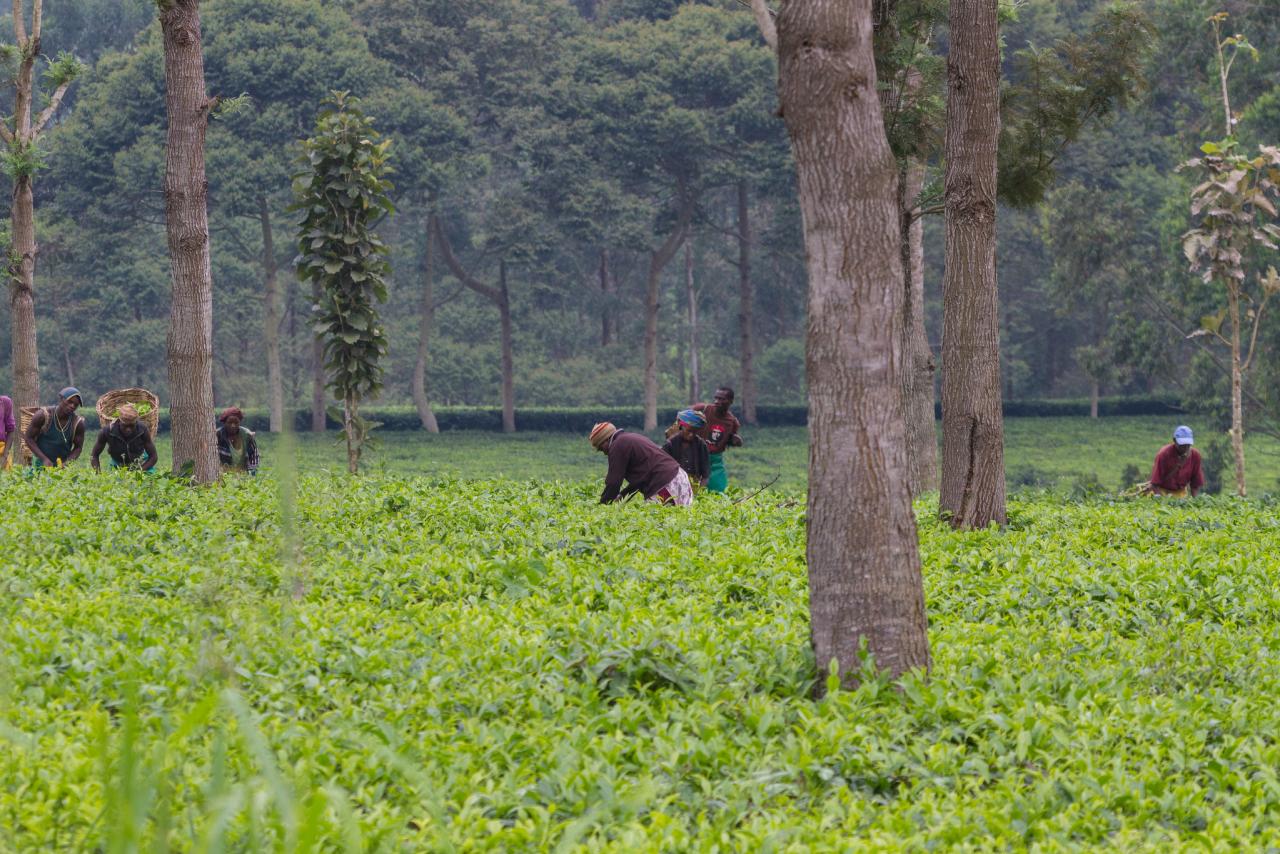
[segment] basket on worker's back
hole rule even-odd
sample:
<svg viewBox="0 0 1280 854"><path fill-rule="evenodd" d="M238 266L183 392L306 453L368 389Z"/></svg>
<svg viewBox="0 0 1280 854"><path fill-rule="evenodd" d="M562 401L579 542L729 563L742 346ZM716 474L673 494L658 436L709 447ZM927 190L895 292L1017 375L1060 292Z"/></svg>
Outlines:
<svg viewBox="0 0 1280 854"><path fill-rule="evenodd" d="M128 388L109 391L98 398L95 408L98 416L100 428L106 430L116 418L121 405L132 403L136 408L144 403L150 410L139 414L139 419L148 429L152 437L157 436L159 425L159 398L148 390L140 388Z"/></svg>
<svg viewBox="0 0 1280 854"><path fill-rule="evenodd" d="M14 441L18 441L18 454L17 459L20 464L27 465L31 464L32 455L25 442L19 437L24 437L35 413L39 412L43 407L35 407L28 406L20 408L18 423L18 438Z"/></svg>

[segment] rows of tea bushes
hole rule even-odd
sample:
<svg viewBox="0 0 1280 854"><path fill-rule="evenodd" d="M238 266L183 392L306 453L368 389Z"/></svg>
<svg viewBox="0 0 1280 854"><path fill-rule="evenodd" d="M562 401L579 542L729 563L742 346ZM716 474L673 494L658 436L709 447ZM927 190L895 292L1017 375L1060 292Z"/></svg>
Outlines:
<svg viewBox="0 0 1280 854"><path fill-rule="evenodd" d="M631 405L617 406L600 405L589 407L523 407L516 410L517 428L522 431L545 432L587 432L599 420L611 420L621 426L639 428L644 420L643 407ZM442 431L502 431L502 410L497 407L458 407L446 406L433 409ZM1101 416L1176 416L1183 412L1177 399L1164 396L1102 397L1099 408ZM1004 414L1008 417L1082 417L1090 415L1089 401L1084 399L1025 399L1004 401ZM416 431L422 428L416 408L409 406L371 406L363 410L385 431ZM758 426L806 426L807 407L794 405L764 405L757 407ZM245 424L251 430L266 430L269 425L268 412L261 408L245 408ZM311 415L308 409L293 409L286 412L297 432L310 431ZM660 409L660 423L673 418L682 404L672 402ZM88 408L83 411L89 429L98 430L97 415ZM168 409L160 410L160 430L166 433L169 428ZM341 424L330 416L325 423L330 431L340 429ZM939 402L935 407L935 417L942 418Z"/></svg>
<svg viewBox="0 0 1280 854"><path fill-rule="evenodd" d="M868 671L862 689L809 699L815 670L807 646L802 497L769 493L739 504L704 498L692 509L593 505L597 484L303 474L295 509L268 475L197 492L163 477L101 477L74 471L2 480L8 510L0 519L0 850L535 850L685 851L1006 849L1235 850L1280 845L1280 658L1280 512L1267 502L1072 502L1043 496L1014 499L1009 530L956 534L920 509L934 670L895 689Z"/></svg>

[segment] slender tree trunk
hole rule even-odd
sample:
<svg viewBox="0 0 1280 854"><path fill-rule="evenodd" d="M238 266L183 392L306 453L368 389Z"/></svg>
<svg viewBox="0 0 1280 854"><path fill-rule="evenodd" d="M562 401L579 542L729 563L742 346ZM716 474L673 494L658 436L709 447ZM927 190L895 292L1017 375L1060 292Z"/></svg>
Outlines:
<svg viewBox="0 0 1280 854"><path fill-rule="evenodd" d="M212 102L206 97L198 0L169 0L160 13L164 44L167 128L165 185L166 225L173 283L167 350L173 466L175 473L191 462L196 483L214 482L220 474L213 429L212 338L212 284L206 199L205 134Z"/></svg>
<svg viewBox="0 0 1280 854"><path fill-rule="evenodd" d="M1099 416L1100 383L1095 379L1091 379L1090 409L1090 418L1096 420Z"/></svg>
<svg viewBox="0 0 1280 854"><path fill-rule="evenodd" d="M66 381L68 385L75 386L76 384L74 368L69 350L64 346L63 351L65 371L66 371Z"/></svg>
<svg viewBox="0 0 1280 854"><path fill-rule="evenodd" d="M499 297L498 306L500 314L501 334L502 407L503 433L516 433L514 386L514 367L512 333L512 325L506 261L499 261Z"/></svg>
<svg viewBox="0 0 1280 854"><path fill-rule="evenodd" d="M754 337L754 290L751 265L753 242L749 213L749 187L746 180L739 180L737 188L737 206L738 242L740 361L739 391L744 422L750 425L758 424L756 382L754 368L755 344Z"/></svg>
<svg viewBox="0 0 1280 854"><path fill-rule="evenodd" d="M358 473L360 454L360 445L355 439L355 426L358 415L359 400L352 393L347 393L344 400L343 413L343 424L347 453L349 473L353 475Z"/></svg>
<svg viewBox="0 0 1280 854"><path fill-rule="evenodd" d="M601 314L601 347L609 347L616 334L616 320L614 316L613 300L616 291L611 269L608 249L602 249L600 255L599 278L601 291L603 299L603 306Z"/></svg>
<svg viewBox="0 0 1280 854"><path fill-rule="evenodd" d="M692 211L691 205L685 203L682 208L680 220L673 232L661 246L651 252L648 268L645 321L644 356L645 363L644 374L645 400L644 405L643 427L644 431L654 431L657 426L658 373L657 368L657 328L660 303L660 284L663 271L684 241Z"/></svg>
<svg viewBox="0 0 1280 854"><path fill-rule="evenodd" d="M327 425L326 409L327 397L323 343L318 336L313 335L311 345L312 392L311 409L311 431L319 433L325 432ZM318 284L314 284L312 296L313 304L318 304L320 297Z"/></svg>
<svg viewBox="0 0 1280 854"><path fill-rule="evenodd" d="M924 276L923 223L915 202L923 186L925 170L919 161L908 161L902 171L900 197L901 246L904 276L904 305L901 332L906 363L903 375L903 399L907 431L910 468L909 483L912 497L937 490L937 439L934 409L934 360L927 336L924 319Z"/></svg>
<svg viewBox="0 0 1280 854"><path fill-rule="evenodd" d="M904 362L899 331L903 298L896 168L885 134L876 85L870 0L788 0L777 16L780 99L796 162L809 283L806 344L810 439L807 545L812 643L821 672L837 661L843 685L857 683L863 642L879 667L895 674L929 665L923 589L915 523L910 500L900 373Z"/></svg>
<svg viewBox="0 0 1280 854"><path fill-rule="evenodd" d="M420 311L418 348L413 370L412 385L413 398L423 429L430 433L439 433L439 426L428 397L426 378L431 333L434 322L434 242L430 217L435 217L433 212L429 216L423 260L423 288Z"/></svg>
<svg viewBox="0 0 1280 854"><path fill-rule="evenodd" d="M264 304L265 309L264 326L264 339L267 361L267 385L270 432L280 432L284 426L284 398L280 340L281 323L278 284L278 266L274 250L273 231L269 208L265 194L259 194L258 200L263 239Z"/></svg>
<svg viewBox="0 0 1280 854"><path fill-rule="evenodd" d="M1231 384L1231 438L1237 493L1240 497L1246 497L1245 460L1243 437L1243 422L1242 395L1243 375L1241 350L1239 293L1234 285L1228 285L1228 309L1231 326L1231 351L1232 361Z"/></svg>
<svg viewBox="0 0 1280 854"><path fill-rule="evenodd" d="M685 250L685 286L688 308L689 330L689 401L694 404L701 399L701 387L699 353L699 324L697 296L694 285L692 246L686 241Z"/></svg>
<svg viewBox="0 0 1280 854"><path fill-rule="evenodd" d="M34 276L37 248L35 236L32 180L29 176L19 176L14 183L11 216L12 243L9 268L10 290L12 375L15 404L20 407L40 405L40 384L34 299Z"/></svg>
<svg viewBox="0 0 1280 854"><path fill-rule="evenodd" d="M956 528L979 528L1006 521L995 248L996 228L996 159L999 130L999 50L996 0L952 0L950 8L951 47L948 62L948 94L945 149L945 270L943 292L943 465L940 508Z"/></svg>

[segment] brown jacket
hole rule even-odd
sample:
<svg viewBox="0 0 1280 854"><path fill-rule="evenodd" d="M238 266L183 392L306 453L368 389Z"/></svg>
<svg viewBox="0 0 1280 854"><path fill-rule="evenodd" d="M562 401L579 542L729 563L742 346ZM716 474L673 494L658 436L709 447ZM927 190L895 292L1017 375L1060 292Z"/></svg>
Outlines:
<svg viewBox="0 0 1280 854"><path fill-rule="evenodd" d="M612 438L608 453L608 470L600 503L606 504L637 491L641 492L647 500L677 477L680 468L677 462L644 435L618 430ZM629 483L625 492L621 489L624 478Z"/></svg>

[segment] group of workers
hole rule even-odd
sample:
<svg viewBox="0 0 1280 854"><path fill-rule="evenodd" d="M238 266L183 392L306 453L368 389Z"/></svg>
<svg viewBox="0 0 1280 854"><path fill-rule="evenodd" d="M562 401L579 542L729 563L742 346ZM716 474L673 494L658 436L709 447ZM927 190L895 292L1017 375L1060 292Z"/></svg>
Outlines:
<svg viewBox="0 0 1280 854"><path fill-rule="evenodd" d="M724 385L717 389L711 403L697 403L678 414L661 447L640 433L623 430L608 422L596 423L589 435L590 444L609 459L600 503L606 504L640 494L647 500L684 506L691 505L696 491L725 492L729 481L723 458L726 448L742 446L741 425L731 410L734 399L733 389ZM76 412L84 404L79 390L71 386L60 390L58 404L36 410L21 438L30 453L34 467L66 466L81 456L86 430L86 420ZM116 417L100 431L90 455L93 469L99 471L102 452L107 451L110 468L152 471L159 460L152 435L133 404L123 404ZM1142 486L1148 494L1181 497L1195 496L1204 486L1201 455L1194 448L1193 431L1183 424L1174 429L1173 441L1158 451L1149 481ZM243 426L244 416L242 409L232 406L220 412L214 438L223 470L256 473L260 461L255 434ZM0 394L0 459L17 434L12 399Z"/></svg>
<svg viewBox="0 0 1280 854"><path fill-rule="evenodd" d="M74 386L61 389L58 403L35 411L21 437L36 468L66 466L76 461L82 453L86 431L86 421L77 411L83 404L82 394ZM102 452L107 451L110 469L131 469L150 473L158 463L158 455L150 429L141 420L136 406L127 402L119 407L118 416L100 430L90 455L92 468L100 472ZM225 471L237 471L254 474L260 462L254 433L243 427L243 411L233 405L220 414L215 439L220 461ZM4 455L17 432L12 400L6 396L0 396L0 458Z"/></svg>
<svg viewBox="0 0 1280 854"><path fill-rule="evenodd" d="M696 489L722 493L728 488L728 478L723 459L726 448L741 446L740 423L730 410L735 396L731 387L723 386L716 390L712 403L698 403L680 412L666 434L667 441L661 447L642 434L621 430L610 422L598 422L589 433L590 444L609 459L601 504L628 499L637 492L647 500L681 506L691 506Z"/></svg>

